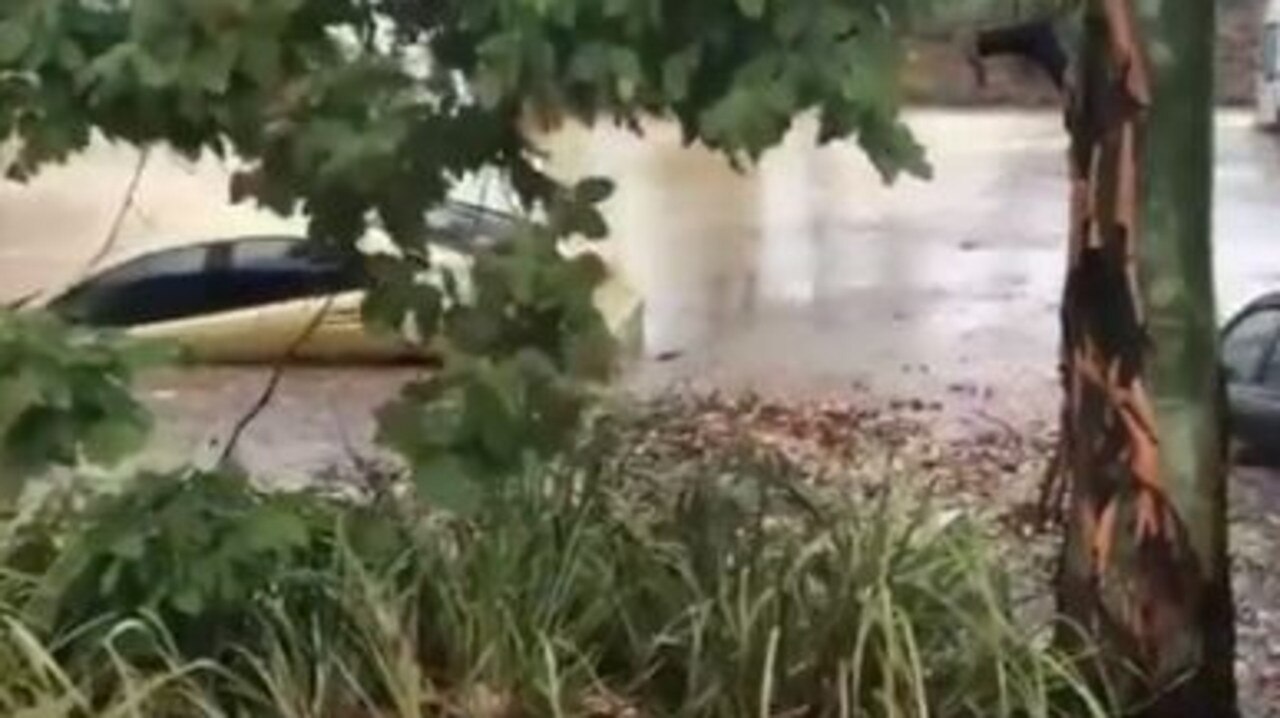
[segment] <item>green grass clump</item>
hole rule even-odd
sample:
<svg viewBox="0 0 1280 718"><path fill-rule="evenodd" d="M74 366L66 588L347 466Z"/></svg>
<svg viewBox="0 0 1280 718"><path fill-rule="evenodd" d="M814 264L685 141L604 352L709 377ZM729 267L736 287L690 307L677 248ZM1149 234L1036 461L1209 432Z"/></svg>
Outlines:
<svg viewBox="0 0 1280 718"><path fill-rule="evenodd" d="M1015 622L1009 575L978 525L884 490L856 500L832 492L816 496L776 464L744 456L703 466L686 476L655 477L611 458L596 448L494 487L481 509L463 518L440 512L386 484L357 498L261 492L239 477L196 473L142 478L121 493L75 501L60 497L7 528L0 649L0 714L11 716L256 716L288 718L451 716L830 716L976 718L1108 715L1043 632Z"/></svg>

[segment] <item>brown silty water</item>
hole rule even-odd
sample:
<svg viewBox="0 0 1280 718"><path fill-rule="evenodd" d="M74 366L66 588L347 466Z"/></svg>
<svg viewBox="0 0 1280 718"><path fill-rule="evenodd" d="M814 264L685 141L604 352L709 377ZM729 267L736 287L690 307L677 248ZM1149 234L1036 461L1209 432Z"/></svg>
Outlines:
<svg viewBox="0 0 1280 718"><path fill-rule="evenodd" d="M847 394L860 386L882 397L939 396L961 417L978 410L1017 423L1048 421L1056 403L1053 373L1066 209L1063 132L1054 112L911 111L907 119L929 151L936 175L930 183L907 178L885 187L855 146L814 147L812 126L805 122L751 172L735 173L715 154L681 146L674 128L654 123L642 138L614 129L568 129L546 139L555 173L567 178L598 173L616 178L620 190L606 207L622 269L646 299L646 358L634 368L627 384L642 392L680 385L803 395ZM29 185L0 184L0 300L74 279L102 245L136 166L136 150L100 145L68 166L52 168ZM290 369L274 401L245 437L240 456L252 468L292 476L347 459L349 449L369 446L372 412L414 371L366 367L299 367ZM1280 287L1280 148L1242 113L1223 113L1218 124L1217 272L1222 311L1233 309L1256 293ZM226 202L229 167L212 162L189 164L157 152L147 165L111 256L220 236L299 231L301 223ZM143 387L162 419L155 461L213 456L235 420L252 404L267 378L266 368L194 368L162 373Z"/></svg>

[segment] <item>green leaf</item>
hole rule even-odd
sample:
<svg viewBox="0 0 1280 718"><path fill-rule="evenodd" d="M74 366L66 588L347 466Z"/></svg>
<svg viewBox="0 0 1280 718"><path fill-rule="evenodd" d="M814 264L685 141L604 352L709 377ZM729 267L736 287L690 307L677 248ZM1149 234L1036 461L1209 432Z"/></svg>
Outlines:
<svg viewBox="0 0 1280 718"><path fill-rule="evenodd" d="M907 127L890 116L882 115L867 115L862 117L859 129L858 142L886 183L895 181L899 173L904 170L917 177L928 179L932 174L932 169L926 158L923 146L918 143Z"/></svg>
<svg viewBox="0 0 1280 718"><path fill-rule="evenodd" d="M119 558L135 561L142 559L145 553L146 546L145 535L141 530L135 530L127 533L111 545L109 550L111 554Z"/></svg>
<svg viewBox="0 0 1280 718"><path fill-rule="evenodd" d="M468 376L469 383L466 388L464 409L466 430L469 436L478 437L483 451L482 457L488 464L511 467L520 453L521 441L517 404L520 398L520 383L524 378L517 373L518 365L506 363L499 368L474 372Z"/></svg>
<svg viewBox="0 0 1280 718"><path fill-rule="evenodd" d="M625 16L628 12L633 0L604 0L603 7L605 17L616 18Z"/></svg>
<svg viewBox="0 0 1280 718"><path fill-rule="evenodd" d="M501 73L493 69L486 68L478 72L471 84L471 88L483 107L487 109L495 109L501 103L506 91L505 81Z"/></svg>
<svg viewBox="0 0 1280 718"><path fill-rule="evenodd" d="M30 45L30 34L25 24L17 20L11 20L0 23L0 64L14 63L24 55Z"/></svg>
<svg viewBox="0 0 1280 718"><path fill-rule="evenodd" d="M239 64L245 73L260 85L267 87L275 86L280 77L282 56L280 43L273 38L253 34L245 37L242 41Z"/></svg>
<svg viewBox="0 0 1280 718"><path fill-rule="evenodd" d="M377 284L402 286L411 284L413 280L414 269L407 261L400 257L387 254L371 254L364 257L366 272L374 279Z"/></svg>
<svg viewBox="0 0 1280 718"><path fill-rule="evenodd" d="M175 609L188 616L197 616L202 612L205 605L205 598L201 591L196 586L187 586L172 596L172 603Z"/></svg>
<svg viewBox="0 0 1280 718"><path fill-rule="evenodd" d="M771 109L768 87L750 86L738 86L729 94L703 112L699 119L701 132L707 138L718 145L735 150L744 150L754 157L780 141L788 126L789 116Z"/></svg>
<svg viewBox="0 0 1280 718"><path fill-rule="evenodd" d="M39 377L30 370L20 370L0 380L0 439L6 434L17 419L40 401L41 395Z"/></svg>
<svg viewBox="0 0 1280 718"><path fill-rule="evenodd" d="M775 19L775 30L782 39L789 42L795 41L810 24L813 18L814 12L813 4L806 2L782 2L777 7L777 13Z"/></svg>
<svg viewBox="0 0 1280 718"><path fill-rule="evenodd" d="M401 397L377 410L377 443L397 453L413 464L435 455L441 448L453 445L461 435L462 416L456 405L458 400L456 392L447 391L444 382L434 379L430 381L411 385L404 390Z"/></svg>
<svg viewBox="0 0 1280 718"><path fill-rule="evenodd" d="M106 467L114 466L143 447L149 434L149 423L140 424L125 417L110 416L94 422L83 439L83 451L86 459L96 465Z"/></svg>
<svg viewBox="0 0 1280 718"><path fill-rule="evenodd" d="M662 88L668 102L675 103L683 102L688 96L691 79L699 61L699 53L695 47L667 58L663 63L662 70Z"/></svg>
<svg viewBox="0 0 1280 718"><path fill-rule="evenodd" d="M443 455L419 465L414 472L414 482L420 496L434 507L462 516L472 515L480 509L483 503L484 491L461 460L451 455Z"/></svg>
<svg viewBox="0 0 1280 718"><path fill-rule="evenodd" d="M575 229L589 239L603 239L609 235L609 227L602 213L593 207L585 207L576 214Z"/></svg>
<svg viewBox="0 0 1280 718"><path fill-rule="evenodd" d="M398 335L402 333L414 299L411 286L393 284L380 284L369 289L361 306L362 321L366 327L383 334Z"/></svg>
<svg viewBox="0 0 1280 718"><path fill-rule="evenodd" d="M570 79L586 82L595 82L605 75L610 69L610 60L609 47L602 43L587 43L575 52L568 66L568 75Z"/></svg>
<svg viewBox="0 0 1280 718"><path fill-rule="evenodd" d="M214 94L224 94L229 86L232 71L237 60L238 50L234 35L227 35L216 39L193 53L189 58L184 69L191 82L197 87Z"/></svg>
<svg viewBox="0 0 1280 718"><path fill-rule="evenodd" d="M610 65L614 74L615 88L620 99L625 102L630 102L635 98L636 90L643 80L643 74L640 59L635 51L626 47L613 47L610 52Z"/></svg>
<svg viewBox="0 0 1280 718"><path fill-rule="evenodd" d="M446 333L451 343L466 352L475 355L483 355L491 351L500 343L505 328L502 316L496 316L494 312L470 307L458 307L448 313L445 325Z"/></svg>
<svg viewBox="0 0 1280 718"><path fill-rule="evenodd" d="M443 307L443 300L441 290L437 287L429 285L417 285L413 305L413 320L418 333L418 341L425 343L438 334Z"/></svg>
<svg viewBox="0 0 1280 718"><path fill-rule="evenodd" d="M357 555L382 565L389 565L392 559L400 556L408 540L399 522L389 520L381 511L379 506L354 506L346 508L342 515L343 534Z"/></svg>
<svg viewBox="0 0 1280 718"><path fill-rule="evenodd" d="M607 200L614 194L616 187L612 180L602 177L593 177L582 181L575 187L575 194L579 200L592 204L598 204Z"/></svg>
<svg viewBox="0 0 1280 718"><path fill-rule="evenodd" d="M132 64L141 83L149 89L163 89L176 83L179 75L179 67L171 63L158 60L144 50L135 52L131 56Z"/></svg>
<svg viewBox="0 0 1280 718"><path fill-rule="evenodd" d="M766 0L737 0L737 4L739 9L744 16L751 19L759 19L763 17L765 9ZM788 0L795 3L798 0Z"/></svg>
<svg viewBox="0 0 1280 718"><path fill-rule="evenodd" d="M260 508L252 514L242 527L237 537L250 551L283 551L304 546L309 542L310 536L307 523L301 516L285 507L268 505Z"/></svg>

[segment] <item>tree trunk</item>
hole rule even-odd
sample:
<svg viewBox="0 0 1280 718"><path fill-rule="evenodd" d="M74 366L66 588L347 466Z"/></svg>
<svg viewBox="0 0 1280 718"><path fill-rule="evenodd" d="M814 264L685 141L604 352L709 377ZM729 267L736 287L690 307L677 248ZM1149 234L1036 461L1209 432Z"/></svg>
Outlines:
<svg viewBox="0 0 1280 718"><path fill-rule="evenodd" d="M1071 130L1072 211L1068 274L1063 309L1067 449L1071 494L1058 594L1060 610L1102 648L1096 666L1129 714L1152 717L1231 718L1237 715L1233 673L1234 629L1226 545L1226 461L1210 242L1212 146L1211 72L1215 3L1200 0L1089 0L1068 122Z"/></svg>

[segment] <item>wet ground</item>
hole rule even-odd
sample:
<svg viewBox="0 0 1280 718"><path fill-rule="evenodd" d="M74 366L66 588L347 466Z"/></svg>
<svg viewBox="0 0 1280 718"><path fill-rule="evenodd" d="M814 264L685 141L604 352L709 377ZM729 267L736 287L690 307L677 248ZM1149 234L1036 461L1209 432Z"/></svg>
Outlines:
<svg viewBox="0 0 1280 718"><path fill-rule="evenodd" d="M1057 296L1063 259L1065 139L1056 113L918 111L908 120L930 151L936 178L885 187L854 146L814 148L811 127L803 126L752 173L733 173L719 157L681 147L672 128L656 125L641 139L619 131L566 131L548 140L557 171L567 177L598 172L618 178L620 190L608 207L624 268L646 297L647 359L633 371L629 384L644 392L679 384L805 395L846 393L856 386L888 398L939 397L962 419L1029 424L1051 418L1056 400L1053 378ZM132 150L104 148L68 167L55 169L27 188L0 184L0 299L69 280L78 274L106 237L136 164ZM370 414L412 372L361 368L299 368L290 370L275 401L242 441L242 458L256 469L292 475L345 459L348 447L368 444ZM1246 113L1220 114L1218 138L1217 271L1223 312L1280 283L1280 140L1256 132ZM221 235L296 230L295 224L224 203L227 169L214 165L188 166L157 155L146 168L112 254L118 256L160 245ZM210 455L266 381L266 370L218 367L153 377L147 389L162 418L163 456Z"/></svg>

